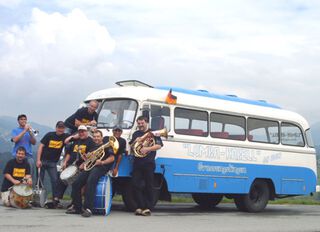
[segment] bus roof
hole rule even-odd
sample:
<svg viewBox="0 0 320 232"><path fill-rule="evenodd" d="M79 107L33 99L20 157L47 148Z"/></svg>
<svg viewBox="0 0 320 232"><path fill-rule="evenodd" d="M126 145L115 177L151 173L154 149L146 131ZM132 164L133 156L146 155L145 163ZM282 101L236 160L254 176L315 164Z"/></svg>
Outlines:
<svg viewBox="0 0 320 232"><path fill-rule="evenodd" d="M261 101L257 101L244 99L233 96L227 96L219 95L202 91L187 90L178 88L160 87L128 86L121 87L111 88L94 92L87 97L84 101L95 100L102 100L108 98L127 98L134 99L141 102L144 101L162 102L165 104L166 97L170 89L172 89L172 94L177 97L177 106L187 106L192 108L203 109L222 112L223 113L232 113L250 116L252 117L257 116L269 119L285 120L298 123L305 129L309 128L308 122L300 115L296 113L282 109L278 106Z"/></svg>
<svg viewBox="0 0 320 232"><path fill-rule="evenodd" d="M229 101L240 102L248 104L257 105L267 107L276 108L280 108L279 106L272 104L265 102L267 101L259 100L252 100L236 97L238 96L232 95L221 95L213 93L211 93L205 90L189 90L181 88L163 87L156 87L156 88L169 91L171 88L173 92L178 92L193 95L206 97L220 99Z"/></svg>

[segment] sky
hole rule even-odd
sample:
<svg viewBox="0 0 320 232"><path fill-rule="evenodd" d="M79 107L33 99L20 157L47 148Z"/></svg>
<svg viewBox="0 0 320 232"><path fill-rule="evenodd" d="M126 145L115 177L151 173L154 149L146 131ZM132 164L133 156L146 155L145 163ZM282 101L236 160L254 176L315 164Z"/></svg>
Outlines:
<svg viewBox="0 0 320 232"><path fill-rule="evenodd" d="M0 115L15 116L22 113L28 114L28 120L54 127L56 121L65 119L74 112L85 97L94 91L114 87L116 81L134 79L139 80L154 86L172 86L190 89L205 89L211 92L223 94L231 94L250 99L262 99L301 114L312 124L320 121L320 105L317 101L320 90L320 0L226 0L222 1L214 0L164 0L160 1L142 0L112 0L108 1L98 0L40 1L0 0L0 109Z"/></svg>

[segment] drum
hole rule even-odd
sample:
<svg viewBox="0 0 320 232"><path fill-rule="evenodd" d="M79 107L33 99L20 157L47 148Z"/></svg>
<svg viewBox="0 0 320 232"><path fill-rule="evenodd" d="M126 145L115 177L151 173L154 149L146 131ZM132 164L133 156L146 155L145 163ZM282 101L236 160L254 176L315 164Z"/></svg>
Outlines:
<svg viewBox="0 0 320 232"><path fill-rule="evenodd" d="M19 185L15 185L10 189L9 200L11 206L16 208L20 208L23 209L31 207L30 202L31 204L32 199L33 195L32 197L33 192L32 187L26 184L21 184Z"/></svg>
<svg viewBox="0 0 320 232"><path fill-rule="evenodd" d="M103 176L100 178L96 188L96 194L95 198L93 214L100 214L107 215L110 213L112 201L112 187L111 178L107 175L105 176Z"/></svg>
<svg viewBox="0 0 320 232"><path fill-rule="evenodd" d="M79 168L75 165L71 165L69 166L61 172L60 177L61 180L66 184L67 184L71 185L76 179L80 172L78 169Z"/></svg>

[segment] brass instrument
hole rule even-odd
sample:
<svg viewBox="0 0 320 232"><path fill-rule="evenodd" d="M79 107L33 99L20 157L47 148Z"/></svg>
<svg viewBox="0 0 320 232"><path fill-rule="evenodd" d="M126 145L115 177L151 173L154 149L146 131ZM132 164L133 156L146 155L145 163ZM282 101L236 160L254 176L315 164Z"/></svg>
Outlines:
<svg viewBox="0 0 320 232"><path fill-rule="evenodd" d="M30 135L34 137L35 137L39 134L39 130L36 130L32 128L30 128L29 131Z"/></svg>
<svg viewBox="0 0 320 232"><path fill-rule="evenodd" d="M166 128L163 129L155 131L150 131L146 133L141 137L137 138L137 139L131 146L133 150L134 156L140 158L147 156L147 154L143 154L140 150L144 147L150 147L154 145L155 143L154 137L157 136L165 137L166 138L168 137L168 133Z"/></svg>
<svg viewBox="0 0 320 232"><path fill-rule="evenodd" d="M100 147L86 155L86 159L87 158L84 163L84 170L87 171L91 170L95 165L97 160L102 160L105 154L105 150L104 149L111 146L113 149L114 154L116 154L119 148L119 144L117 139L113 136L110 136L109 139L108 143L101 145Z"/></svg>

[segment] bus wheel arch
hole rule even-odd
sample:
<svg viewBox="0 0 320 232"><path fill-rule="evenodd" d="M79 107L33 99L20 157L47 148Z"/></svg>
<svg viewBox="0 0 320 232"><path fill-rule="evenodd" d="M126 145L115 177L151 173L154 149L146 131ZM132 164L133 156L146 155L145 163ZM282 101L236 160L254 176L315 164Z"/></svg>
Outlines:
<svg viewBox="0 0 320 232"><path fill-rule="evenodd" d="M272 189L269 187L274 188L272 181L270 183L270 180L266 179L255 179L252 183L249 190L248 194L243 194L235 196L234 200L236 205L239 210L247 212L259 212L263 211L268 203L269 200L272 195Z"/></svg>

